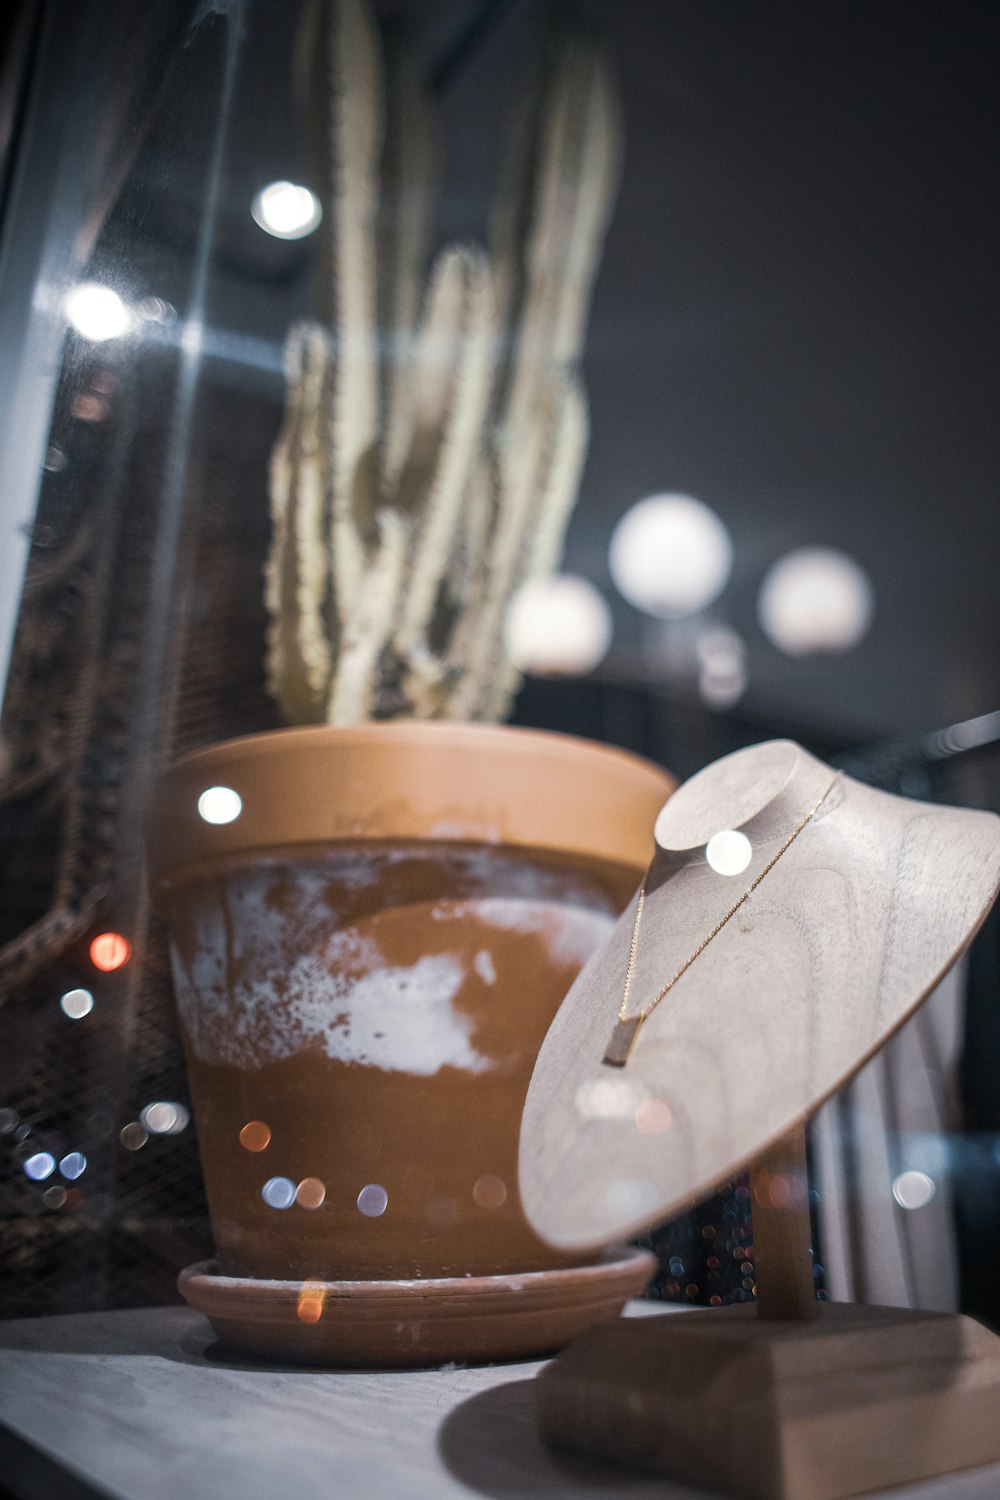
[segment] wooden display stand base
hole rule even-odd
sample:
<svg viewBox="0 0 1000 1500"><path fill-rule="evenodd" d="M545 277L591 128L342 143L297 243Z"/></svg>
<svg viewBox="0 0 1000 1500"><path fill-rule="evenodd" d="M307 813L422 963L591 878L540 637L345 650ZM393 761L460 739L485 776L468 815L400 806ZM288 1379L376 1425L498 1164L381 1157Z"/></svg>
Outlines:
<svg viewBox="0 0 1000 1500"><path fill-rule="evenodd" d="M678 1317L619 1321L596 1328L569 1347L537 1377L540 1433L549 1442L753 1500L831 1500L1000 1460L1000 1339L966 1316L815 1301L811 1271L804 1135L801 1128L769 1151L750 1175L759 1291L758 1306L707 1310Z"/></svg>

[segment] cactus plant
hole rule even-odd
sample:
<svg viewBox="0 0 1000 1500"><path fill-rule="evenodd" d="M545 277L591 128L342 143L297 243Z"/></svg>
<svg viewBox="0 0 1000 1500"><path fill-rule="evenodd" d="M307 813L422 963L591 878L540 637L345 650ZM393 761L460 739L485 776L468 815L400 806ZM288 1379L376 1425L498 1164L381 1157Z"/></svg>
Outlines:
<svg viewBox="0 0 1000 1500"><path fill-rule="evenodd" d="M563 19L551 29L530 106L522 115L488 249L448 245L436 258L422 302L420 295L434 157L429 112L404 58L390 53L388 70L365 0L310 0L301 46L302 73L329 195L318 321L296 324L288 336L286 413L271 468L272 544L266 571L268 686L291 721L347 723L389 718L502 719L518 686L518 674L502 648L503 617L513 592L557 566L586 451L589 421L578 366L596 268L617 184L620 153L617 102L604 52L593 34Z"/></svg>

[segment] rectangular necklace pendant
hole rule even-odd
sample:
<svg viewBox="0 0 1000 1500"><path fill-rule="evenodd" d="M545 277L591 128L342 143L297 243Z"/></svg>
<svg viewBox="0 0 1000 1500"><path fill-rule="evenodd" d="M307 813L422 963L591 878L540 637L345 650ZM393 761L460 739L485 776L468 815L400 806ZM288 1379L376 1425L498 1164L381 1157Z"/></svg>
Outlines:
<svg viewBox="0 0 1000 1500"><path fill-rule="evenodd" d="M643 1019L642 1015L618 1020L610 1036L602 1061L609 1066L624 1067L627 1062Z"/></svg>

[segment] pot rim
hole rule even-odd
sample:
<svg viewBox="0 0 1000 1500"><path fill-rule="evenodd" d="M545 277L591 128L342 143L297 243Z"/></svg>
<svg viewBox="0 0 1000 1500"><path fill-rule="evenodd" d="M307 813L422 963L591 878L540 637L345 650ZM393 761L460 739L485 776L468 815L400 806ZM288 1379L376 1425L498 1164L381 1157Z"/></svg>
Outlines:
<svg viewBox="0 0 1000 1500"><path fill-rule="evenodd" d="M283 729L231 739L188 754L158 777L148 827L149 879L155 900L166 901L182 886L212 876L214 869L272 851L349 842L415 841L531 849L643 870L652 854L654 818L677 783L661 767L630 752L566 734L511 726L408 721ZM199 797L213 786L226 786L240 798L239 814L227 823L209 823L199 811Z"/></svg>

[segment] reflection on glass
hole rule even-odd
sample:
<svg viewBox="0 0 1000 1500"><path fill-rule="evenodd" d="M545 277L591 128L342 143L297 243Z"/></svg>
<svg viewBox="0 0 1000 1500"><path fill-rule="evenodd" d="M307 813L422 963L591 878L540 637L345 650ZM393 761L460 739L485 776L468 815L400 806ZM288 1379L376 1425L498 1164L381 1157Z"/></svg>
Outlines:
<svg viewBox="0 0 1000 1500"><path fill-rule="evenodd" d="M134 325L133 315L120 296L110 288L96 283L87 282L76 285L67 293L64 303L65 314L72 327L82 337L93 342L102 342L119 337L129 332Z"/></svg>
<svg viewBox="0 0 1000 1500"><path fill-rule="evenodd" d="M322 220L322 208L318 199L308 188L285 181L275 181L256 193L251 206L251 214L257 224L268 233L278 238L293 240L305 237L316 230Z"/></svg>
<svg viewBox="0 0 1000 1500"><path fill-rule="evenodd" d="M173 305L159 297L146 297L139 303L139 313L144 320L164 325L168 325L176 320L177 313Z"/></svg>

